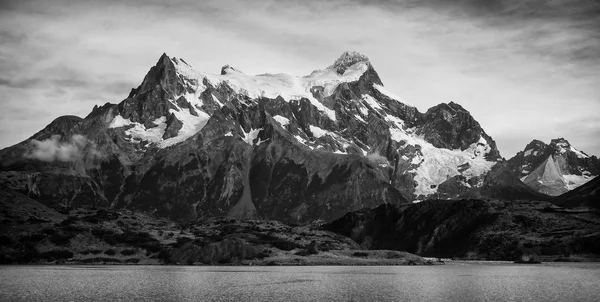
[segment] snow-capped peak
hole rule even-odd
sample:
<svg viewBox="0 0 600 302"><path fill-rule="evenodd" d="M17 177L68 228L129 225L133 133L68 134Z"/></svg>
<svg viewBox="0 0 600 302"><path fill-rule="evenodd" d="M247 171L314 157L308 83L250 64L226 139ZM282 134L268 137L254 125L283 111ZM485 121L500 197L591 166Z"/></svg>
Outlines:
<svg viewBox="0 0 600 302"><path fill-rule="evenodd" d="M552 139L550 145L553 146L557 153L562 154L571 149L571 145L570 144L566 139L562 138L558 138L556 139Z"/></svg>
<svg viewBox="0 0 600 302"><path fill-rule="evenodd" d="M197 72L193 69L191 65L189 64L184 60L180 58L178 59L174 57L170 58L170 59L174 66L177 73L186 77L187 78L195 78L197 74ZM167 54L163 54L164 57Z"/></svg>
<svg viewBox="0 0 600 302"><path fill-rule="evenodd" d="M550 145L553 146L557 153L562 154L568 151L573 152L577 157L582 158L586 158L590 157L585 152L578 150L571 145L566 139L562 138L558 138L556 139L552 139Z"/></svg>
<svg viewBox="0 0 600 302"><path fill-rule="evenodd" d="M339 75L344 74L347 68L355 64L360 62L370 64L369 58L362 54L355 51L345 51L332 65L327 68L330 69L334 69Z"/></svg>
<svg viewBox="0 0 600 302"><path fill-rule="evenodd" d="M227 64L228 65L224 65L221 69L221 75L225 75L230 73L233 72L242 73L243 75L243 72L235 68L234 68Z"/></svg>

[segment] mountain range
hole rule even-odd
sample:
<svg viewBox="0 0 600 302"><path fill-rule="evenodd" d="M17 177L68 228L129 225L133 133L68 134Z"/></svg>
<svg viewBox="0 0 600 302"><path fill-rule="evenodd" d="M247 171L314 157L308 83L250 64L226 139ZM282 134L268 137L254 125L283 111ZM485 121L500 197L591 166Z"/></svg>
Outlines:
<svg viewBox="0 0 600 302"><path fill-rule="evenodd" d="M584 184L600 174L600 160L576 149L563 139L552 140L549 145L535 139L509 161L502 158L495 142L466 109L454 102L440 104L423 112L386 89L368 57L355 52L345 52L331 65L301 77L284 74L249 75L227 64L216 74L198 72L182 59L162 55L137 87L121 103L94 107L87 117L61 116L25 141L0 151L0 183L53 207L94 206L140 210L175 220L197 219L217 216L274 219L286 222L332 221L348 212L384 204L404 204L427 199L477 197L504 199L548 200Z"/></svg>

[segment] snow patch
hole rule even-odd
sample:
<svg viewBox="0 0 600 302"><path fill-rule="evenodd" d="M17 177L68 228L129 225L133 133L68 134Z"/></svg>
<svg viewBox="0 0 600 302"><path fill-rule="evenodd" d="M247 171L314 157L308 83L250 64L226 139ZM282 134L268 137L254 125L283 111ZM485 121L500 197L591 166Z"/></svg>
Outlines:
<svg viewBox="0 0 600 302"><path fill-rule="evenodd" d="M366 122L363 118L358 115L355 114L354 116L360 121L364 123L366 123Z"/></svg>
<svg viewBox="0 0 600 302"><path fill-rule="evenodd" d="M330 133L330 132L318 127L310 125L309 128L314 137L319 138L326 135Z"/></svg>
<svg viewBox="0 0 600 302"><path fill-rule="evenodd" d="M109 125L109 128L117 128L127 126L132 124L131 120L129 119L124 119L120 114L115 116Z"/></svg>
<svg viewBox="0 0 600 302"><path fill-rule="evenodd" d="M186 93L182 96L193 106L199 108L203 105L203 102L201 98L197 94L193 93ZM175 98L176 101L179 98Z"/></svg>
<svg viewBox="0 0 600 302"><path fill-rule="evenodd" d="M182 122L182 128L178 132L177 136L170 138L160 142L159 147L163 148L174 145L178 143L182 142L199 132L207 123L210 118L208 114L202 111L197 110L198 116L191 115L188 110L177 111L173 109L170 109L169 112L175 115L176 118Z"/></svg>
<svg viewBox="0 0 600 302"><path fill-rule="evenodd" d="M147 141L153 143L158 143L162 140L166 127L166 117L162 116L154 120L153 123L157 125L157 127L149 128L147 129L143 124L137 123L131 123L135 126L126 130L124 134L131 136L131 141Z"/></svg>
<svg viewBox="0 0 600 302"><path fill-rule="evenodd" d="M367 108L363 105L361 104L359 108L358 109L361 114L366 117L367 115L368 117L369 112L368 108Z"/></svg>
<svg viewBox="0 0 600 302"><path fill-rule="evenodd" d="M306 145L306 141L307 142L305 139L298 135L294 135L294 136L298 142L299 142Z"/></svg>
<svg viewBox="0 0 600 302"><path fill-rule="evenodd" d="M421 146L421 153L413 158L411 163L419 166L409 172L414 173L414 179L417 183L414 194L427 196L437 192L437 186L448 179L456 175L463 175L468 179L475 176L478 176L489 171L497 162L485 160L486 151L489 152L490 148L485 139L481 138L478 142L474 143L465 150L456 149L452 150L435 147L423 139L409 134L404 130L399 127L391 128L390 129L392 139L399 142L403 141L407 144ZM470 167L460 173L458 167L467 163ZM435 184L435 188L430 187Z"/></svg>
<svg viewBox="0 0 600 302"><path fill-rule="evenodd" d="M403 129L404 127L404 121L397 117L392 115L387 115L383 118L387 121L393 124L392 126L396 126L394 127L398 129Z"/></svg>
<svg viewBox="0 0 600 302"><path fill-rule="evenodd" d="M572 190L586 183L592 179L593 177L588 174L586 175L579 175L565 174L567 175L563 175L564 181L565 179L566 186L568 190Z"/></svg>
<svg viewBox="0 0 600 302"><path fill-rule="evenodd" d="M249 132L245 132L243 128L241 127L239 128L242 130L244 137L242 138L243 140L244 141L250 145L254 145L254 141L258 136L261 130L262 132L263 128L253 129L252 128Z"/></svg>
<svg viewBox="0 0 600 302"><path fill-rule="evenodd" d="M275 119L280 125L284 127L285 126L289 124L289 119L283 116L279 115L275 115L274 117L273 115L273 119Z"/></svg>
<svg viewBox="0 0 600 302"><path fill-rule="evenodd" d="M315 149L316 148L307 144L308 141L303 138L302 137L298 135L294 135L294 136L298 142L306 146L312 150L313 150Z"/></svg>
<svg viewBox="0 0 600 302"><path fill-rule="evenodd" d="M401 103L409 106L414 107L413 105L407 102L398 96L394 94L385 88L381 85L377 84L373 84L373 87L381 93L386 96L393 100L395 100Z"/></svg>
<svg viewBox="0 0 600 302"><path fill-rule="evenodd" d="M257 146L261 145L263 143L268 141L269 140L268 138L265 140L260 139L262 138L258 138L258 141L254 144Z"/></svg>
<svg viewBox="0 0 600 302"><path fill-rule="evenodd" d="M570 147L570 151L574 152L578 158L588 158L589 156L583 152L578 150L571 146Z"/></svg>
<svg viewBox="0 0 600 302"><path fill-rule="evenodd" d="M232 137L233 135L231 131L230 131L223 136L227 137Z"/></svg>
<svg viewBox="0 0 600 302"><path fill-rule="evenodd" d="M225 106L212 94L211 94L213 101L219 105L221 109L223 107Z"/></svg>
<svg viewBox="0 0 600 302"><path fill-rule="evenodd" d="M373 109L377 109L381 110L382 108L376 99L369 95L366 94L362 96L363 101L367 104Z"/></svg>
<svg viewBox="0 0 600 302"><path fill-rule="evenodd" d="M471 188L471 185L467 182L461 179L460 182L462 185L468 188Z"/></svg>

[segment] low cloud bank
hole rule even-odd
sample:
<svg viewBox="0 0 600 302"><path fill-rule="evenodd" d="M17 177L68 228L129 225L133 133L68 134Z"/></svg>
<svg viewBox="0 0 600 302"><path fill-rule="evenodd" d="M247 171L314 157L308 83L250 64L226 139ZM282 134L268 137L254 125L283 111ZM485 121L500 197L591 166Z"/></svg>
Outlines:
<svg viewBox="0 0 600 302"><path fill-rule="evenodd" d="M85 136L76 134L67 141L61 141L61 135L53 135L48 139L41 141L34 139L30 141L32 148L24 154L24 157L29 158L36 159L41 161L50 162L58 161L63 162L70 162L83 160L85 158L93 158L102 156L101 152L97 150L95 143L88 140Z"/></svg>

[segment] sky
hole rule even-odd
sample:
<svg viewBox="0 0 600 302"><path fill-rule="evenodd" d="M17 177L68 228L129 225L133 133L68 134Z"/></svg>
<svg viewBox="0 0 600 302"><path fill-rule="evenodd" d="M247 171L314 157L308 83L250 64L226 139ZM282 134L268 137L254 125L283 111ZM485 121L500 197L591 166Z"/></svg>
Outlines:
<svg viewBox="0 0 600 302"><path fill-rule="evenodd" d="M281 72L301 76L330 65L346 50L354 50L367 55L387 88L424 112L439 103L454 101L468 110L496 142L503 157L510 158L534 138L549 143L551 138L564 137L577 148L591 155L600 155L600 0L333 0L329 1L301 0L260 1L206 0L159 1L155 0L118 1L114 0L0 0L0 149L25 140L61 115L86 116L95 105L120 102L138 85L163 52L172 57L182 58L198 71L218 74L225 63L249 74Z"/></svg>

